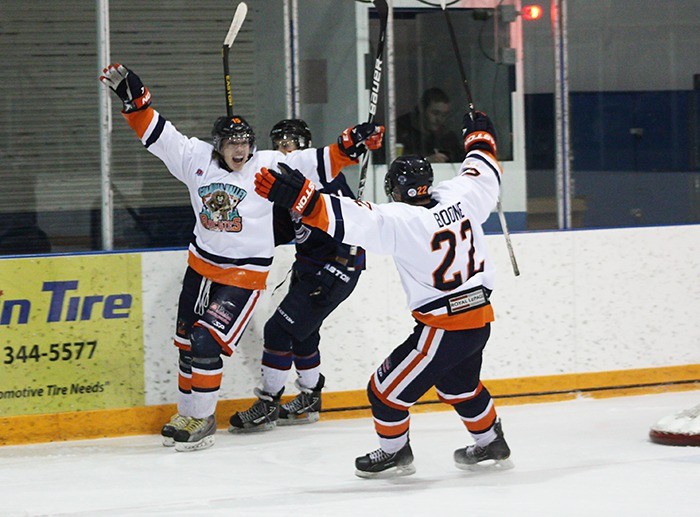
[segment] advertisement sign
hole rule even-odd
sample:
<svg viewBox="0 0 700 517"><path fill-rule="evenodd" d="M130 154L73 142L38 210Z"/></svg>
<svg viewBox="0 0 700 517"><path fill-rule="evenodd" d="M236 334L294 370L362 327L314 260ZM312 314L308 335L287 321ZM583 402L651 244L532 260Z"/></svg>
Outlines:
<svg viewBox="0 0 700 517"><path fill-rule="evenodd" d="M137 254L100 255L33 258L0 260L0 416L10 416L139 406L144 404L141 256Z"/></svg>

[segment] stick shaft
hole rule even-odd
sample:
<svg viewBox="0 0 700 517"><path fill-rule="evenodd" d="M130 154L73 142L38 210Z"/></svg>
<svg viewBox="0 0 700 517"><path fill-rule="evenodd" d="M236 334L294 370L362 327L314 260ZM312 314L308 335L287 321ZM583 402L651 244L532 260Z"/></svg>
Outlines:
<svg viewBox="0 0 700 517"><path fill-rule="evenodd" d="M368 120L369 123L373 122L376 113L383 67L383 55L388 19L388 5L386 0L374 0L374 5L378 12L380 20L380 28L375 61L373 73ZM358 200L362 200L367 179L367 173L370 153L368 149L362 156L361 162L357 195ZM347 270L354 271L355 269L354 261L358 251L358 247L353 245L350 249L350 264Z"/></svg>
<svg viewBox="0 0 700 517"><path fill-rule="evenodd" d="M473 99L460 53L458 44L452 22L444 1L441 1L441 5L448 27L453 49L462 81L467 100L470 118L474 121L474 115L475 111ZM504 212L501 204L500 195L497 201L497 210L502 230L504 236L512 267L515 276L520 276L520 271L515 256Z"/></svg>
<svg viewBox="0 0 700 517"><path fill-rule="evenodd" d="M385 0L375 0L374 4L379 14L380 20L380 28L375 61L373 70L372 85L370 95L370 103L368 119L369 123L373 122L375 117L378 103L381 80L383 73L383 56L388 18L388 6ZM357 199L362 199L367 178L367 172L369 160L369 149L362 157L360 171Z"/></svg>
<svg viewBox="0 0 700 517"><path fill-rule="evenodd" d="M242 26L247 14L248 9L246 2L240 2L237 7L222 47L222 55L224 76L227 113L228 118L233 115L233 107L232 88L229 67L229 56L230 48Z"/></svg>

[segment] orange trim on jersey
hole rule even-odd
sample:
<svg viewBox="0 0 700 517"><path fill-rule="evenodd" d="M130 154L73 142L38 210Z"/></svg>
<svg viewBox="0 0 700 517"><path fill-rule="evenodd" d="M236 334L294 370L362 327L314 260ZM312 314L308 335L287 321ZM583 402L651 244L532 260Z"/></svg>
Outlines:
<svg viewBox="0 0 700 517"><path fill-rule="evenodd" d="M412 314L415 319L427 326L434 327L450 331L453 330L461 330L481 328L495 319L493 309L491 305L486 306L462 313L452 315L446 314L437 316L429 314L424 314L417 311L412 311Z"/></svg>
<svg viewBox="0 0 700 517"><path fill-rule="evenodd" d="M410 421L408 419L405 421L397 425L387 425L381 423L375 419L374 422L375 431L379 434L385 437L397 437L407 432L409 428Z"/></svg>
<svg viewBox="0 0 700 517"><path fill-rule="evenodd" d="M480 381L478 385L474 392L468 396L461 397L448 399L444 397L438 392L436 392L439 400L444 403L450 405L455 405L465 401L470 400L478 396L483 389L483 385Z"/></svg>
<svg viewBox="0 0 700 517"><path fill-rule="evenodd" d="M196 391L196 388L205 389L216 389L220 388L221 384L222 376L222 372L217 373L212 375L207 375L193 371L192 376L192 386Z"/></svg>
<svg viewBox="0 0 700 517"><path fill-rule="evenodd" d="M129 113L122 113L123 116L127 121L130 126L136 133L140 140L143 137L155 114L154 110L150 106L145 109L136 111Z"/></svg>
<svg viewBox="0 0 700 517"><path fill-rule="evenodd" d="M236 267L224 268L211 264L199 258L190 251L188 258L188 265L198 273L203 276L217 283L252 290L265 290L268 271L262 272L248 270Z"/></svg>
<svg viewBox="0 0 700 517"><path fill-rule="evenodd" d="M464 424L468 431L476 433L482 432L488 430L494 423L496 419L496 414L495 407L492 405L488 413L478 420L469 422L463 420Z"/></svg>
<svg viewBox="0 0 700 517"><path fill-rule="evenodd" d="M358 164L360 160L355 160L348 157L345 153L341 151L337 143L334 143L328 146L330 158L331 174L334 179L344 167Z"/></svg>
<svg viewBox="0 0 700 517"><path fill-rule="evenodd" d="M326 206L325 195L322 194L319 198L312 212L307 216L303 217L303 222L327 232L329 227L329 221Z"/></svg>

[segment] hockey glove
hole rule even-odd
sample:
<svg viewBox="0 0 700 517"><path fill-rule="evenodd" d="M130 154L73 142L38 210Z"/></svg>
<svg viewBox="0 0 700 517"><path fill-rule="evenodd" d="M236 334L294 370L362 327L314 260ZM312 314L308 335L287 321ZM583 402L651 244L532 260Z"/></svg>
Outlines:
<svg viewBox="0 0 700 517"><path fill-rule="evenodd" d="M116 63L110 65L102 71L104 75L100 76L100 81L111 89L122 101L124 106L122 112L127 113L147 108L151 103L151 95L149 91L142 83L139 77L132 71L120 64Z"/></svg>
<svg viewBox="0 0 700 517"><path fill-rule="evenodd" d="M464 141L464 148L467 153L472 150L477 149L486 151L496 156L496 134L494 126L488 116L481 112L475 110L473 121L469 113L466 113L463 118L463 125L462 134Z"/></svg>
<svg viewBox="0 0 700 517"><path fill-rule="evenodd" d="M383 126L372 123L363 123L347 129L342 132L338 139L338 146L343 153L350 158L356 160L368 150L378 150L381 146L385 128Z"/></svg>
<svg viewBox="0 0 700 517"><path fill-rule="evenodd" d="M304 216L310 215L320 196L313 183L296 170L283 163L279 163L280 173L263 167L260 172L256 174L255 183L255 189L258 194L274 203Z"/></svg>

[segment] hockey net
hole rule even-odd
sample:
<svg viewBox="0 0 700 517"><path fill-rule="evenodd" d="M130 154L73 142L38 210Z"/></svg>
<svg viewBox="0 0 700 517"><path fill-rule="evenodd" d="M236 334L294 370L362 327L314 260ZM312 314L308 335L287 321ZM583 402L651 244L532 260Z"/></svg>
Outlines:
<svg viewBox="0 0 700 517"><path fill-rule="evenodd" d="M694 407L663 418L651 427L649 434L651 441L664 445L685 446L700 446L700 404Z"/></svg>

